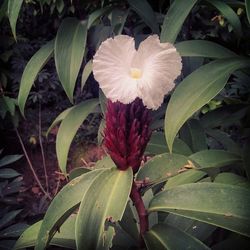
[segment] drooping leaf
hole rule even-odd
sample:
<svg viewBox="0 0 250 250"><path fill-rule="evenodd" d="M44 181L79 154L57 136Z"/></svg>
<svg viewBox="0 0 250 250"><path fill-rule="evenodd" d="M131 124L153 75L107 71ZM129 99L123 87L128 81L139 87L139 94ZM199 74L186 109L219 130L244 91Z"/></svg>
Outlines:
<svg viewBox="0 0 250 250"><path fill-rule="evenodd" d="M240 155L241 154L241 150L238 144L237 144L232 140L228 134L218 129L206 129L206 133L210 136L214 138L217 141L226 149L230 152Z"/></svg>
<svg viewBox="0 0 250 250"><path fill-rule="evenodd" d="M113 8L113 6L106 6L106 7L98 9L90 14L88 20L88 29L92 26L97 19L104 15L109 13Z"/></svg>
<svg viewBox="0 0 250 250"><path fill-rule="evenodd" d="M228 49L216 43L204 40L190 40L186 41L183 41L179 43L178 42L175 46L180 55L184 57L203 57L220 59L225 58L232 57L236 56L236 54Z"/></svg>
<svg viewBox="0 0 250 250"><path fill-rule="evenodd" d="M92 71L92 60L89 60L86 64L83 70L81 81L81 88L82 90L86 82Z"/></svg>
<svg viewBox="0 0 250 250"><path fill-rule="evenodd" d="M76 133L80 126L90 113L94 111L94 109L98 104L98 100L94 99L92 99L83 102L77 105L70 110L62 122L59 128L56 140L56 149L59 165L62 171L62 172L66 173L67 158L69 150L70 145Z"/></svg>
<svg viewBox="0 0 250 250"><path fill-rule="evenodd" d="M195 152L207 149L207 146L205 132L198 119L189 119L191 120L187 121L181 129L180 132L180 138L190 147L193 152Z"/></svg>
<svg viewBox="0 0 250 250"><path fill-rule="evenodd" d="M36 245L35 249L37 250L44 249L49 243L56 231L73 212L79 204L82 198L82 197L94 181L102 174L104 170L95 170L74 179L65 186L63 188L52 201L46 213L44 218L37 238Z"/></svg>
<svg viewBox="0 0 250 250"><path fill-rule="evenodd" d="M19 92L18 95L18 104L21 112L24 116L24 109L26 101L32 86L37 77L37 76L40 71L52 56L53 55L54 45L54 40L53 40L51 41L50 41L39 49L32 57L27 64L22 75Z"/></svg>
<svg viewBox="0 0 250 250"><path fill-rule="evenodd" d="M161 42L168 42L173 44L175 41L187 16L197 1L198 0L191 0L187 1L179 0L175 0L170 6L170 7L164 19L160 37Z"/></svg>
<svg viewBox="0 0 250 250"><path fill-rule="evenodd" d="M154 11L153 10L147 1L148 0L139 0L141 1L133 0L127 0L132 9L139 15L146 24L150 27L153 32L154 33L158 34L159 32L159 30L155 15Z"/></svg>
<svg viewBox="0 0 250 250"><path fill-rule="evenodd" d="M116 168L108 169L99 176L101 177L95 180L83 196L82 199L79 210L76 223L76 239L77 249L108 249L111 247L112 239L115 233L113 224L121 220L130 194L133 176L131 167L125 171L121 171Z"/></svg>
<svg viewBox="0 0 250 250"><path fill-rule="evenodd" d="M174 139L179 130L186 121L189 118L198 110L207 103L213 98L222 90L226 83L231 73L236 70L240 68L249 67L249 61L239 58L231 58L230 60L226 59L219 59L203 66L198 69L188 76L178 85L170 99L167 109L165 119L165 134L168 146L169 146L170 152L172 152L172 147ZM189 91L194 90L196 91Z"/></svg>
<svg viewBox="0 0 250 250"><path fill-rule="evenodd" d="M172 188L176 186L185 184L192 183L196 182L203 178L203 177L207 175L205 172L193 169L189 169L191 170L186 171L175 176L169 179L165 185L164 189L167 189Z"/></svg>
<svg viewBox="0 0 250 250"><path fill-rule="evenodd" d="M242 29L240 20L238 16L230 6L226 3L222 1L216 0L205 0L211 4L221 12L221 13L227 20L231 25L233 28L238 38L240 38L242 35Z"/></svg>
<svg viewBox="0 0 250 250"><path fill-rule="evenodd" d="M144 238L146 243L147 249L152 250L160 249L162 250L166 249L167 250L188 249L199 250L207 250L211 249L197 239L186 233L170 225L164 224L158 224L154 226L144 235Z"/></svg>
<svg viewBox="0 0 250 250"><path fill-rule="evenodd" d="M60 247L74 249L76 248L75 241L75 225L76 215L71 215L61 226L59 232L56 232L50 243L50 245L54 245ZM32 225L25 230L17 241L14 247L15 250L20 249L22 249L35 246L39 231L41 227L43 221L40 221Z"/></svg>
<svg viewBox="0 0 250 250"><path fill-rule="evenodd" d="M20 159L23 155L8 155L4 156L4 157L0 159L0 167L2 167L10 164Z"/></svg>
<svg viewBox="0 0 250 250"><path fill-rule="evenodd" d="M16 170L9 168L1 168L0 171L0 178L4 179L8 179L16 177L20 175L21 174L16 171Z"/></svg>
<svg viewBox="0 0 250 250"><path fill-rule="evenodd" d="M196 183L194 184L186 184L161 192L153 198L150 204L149 212L160 211L165 212L169 212L174 214L201 221L233 231L250 237L250 202L249 189L233 185L220 184L216 183Z"/></svg>
<svg viewBox="0 0 250 250"><path fill-rule="evenodd" d="M193 162L197 164L199 169L204 169L202 170L213 168L217 168L241 162L242 158L238 155L227 151L221 150L204 150L193 154L188 157L193 161Z"/></svg>
<svg viewBox="0 0 250 250"><path fill-rule="evenodd" d="M185 166L189 164L188 162L188 158L182 155L165 153L165 154L158 155L154 157L147 162L145 164L142 168L140 168L136 177L137 180L146 180L150 183L153 183L157 181L161 182L162 181L166 180L171 177L176 175L181 171L183 170Z"/></svg>
<svg viewBox="0 0 250 250"><path fill-rule="evenodd" d="M65 18L62 22L58 30L55 42L55 62L58 76L67 95L70 101L73 103L73 94L76 82L77 77L81 66L84 54L87 36L87 21L80 21L74 18Z"/></svg>
<svg viewBox="0 0 250 250"><path fill-rule="evenodd" d="M149 143L147 144L146 153L151 154L160 154L169 152L168 146L167 146L164 134L163 132L153 132L150 139ZM192 152L191 150L185 142L178 138L175 138L175 140L173 144L173 153L177 154L181 154L187 156L193 153Z"/></svg>
<svg viewBox="0 0 250 250"><path fill-rule="evenodd" d="M21 0L9 0L8 3L8 15L12 32L15 39L16 41L16 25L18 17L23 1Z"/></svg>
<svg viewBox="0 0 250 250"><path fill-rule="evenodd" d="M54 127L63 120L65 119L65 118L74 107L69 107L71 108L68 108L59 114L53 122L48 129L46 133L46 136L48 136L53 127Z"/></svg>

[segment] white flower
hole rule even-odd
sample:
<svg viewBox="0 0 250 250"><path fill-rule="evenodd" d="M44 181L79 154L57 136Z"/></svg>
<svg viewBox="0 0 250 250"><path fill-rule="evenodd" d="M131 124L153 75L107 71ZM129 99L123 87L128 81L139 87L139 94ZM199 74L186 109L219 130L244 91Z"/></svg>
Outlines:
<svg viewBox="0 0 250 250"><path fill-rule="evenodd" d="M108 39L101 44L94 57L93 62L93 74L107 98L111 99L111 101L119 101L125 104L130 103L138 97L141 98L146 107L152 109L156 109L162 104L165 94L169 93L174 87L174 81L180 73L182 68L181 57L172 44L168 43L160 43L159 37L155 35L150 36L140 43L138 50L135 49L135 43L133 38L126 35L120 35Z"/></svg>

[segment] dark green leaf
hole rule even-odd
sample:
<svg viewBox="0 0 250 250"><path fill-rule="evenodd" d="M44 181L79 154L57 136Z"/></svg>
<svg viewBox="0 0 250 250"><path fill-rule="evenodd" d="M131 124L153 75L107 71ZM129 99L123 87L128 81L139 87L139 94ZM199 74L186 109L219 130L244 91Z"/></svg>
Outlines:
<svg viewBox="0 0 250 250"><path fill-rule="evenodd" d="M245 4L246 8L247 16L249 24L250 24L250 1L249 0L245 0Z"/></svg>
<svg viewBox="0 0 250 250"><path fill-rule="evenodd" d="M0 232L0 239L3 238L13 238L18 237L22 234L24 230L28 228L28 225L24 223L18 223L13 225L12 225L6 228Z"/></svg>
<svg viewBox="0 0 250 250"><path fill-rule="evenodd" d="M0 167L8 165L20 159L23 155L9 155L5 156L1 159L0 160Z"/></svg>
<svg viewBox="0 0 250 250"><path fill-rule="evenodd" d="M160 38L161 42L165 42L174 43L181 29L186 18L193 7L197 1L198 0L191 0L187 1L179 0L175 0L170 6L170 7L164 19Z"/></svg>
<svg viewBox="0 0 250 250"><path fill-rule="evenodd" d="M79 21L74 18L65 18L62 22L58 30L55 42L55 62L58 76L67 95L70 101L73 103L73 94L76 82L77 77L81 66L85 50L86 41L87 37L87 21Z"/></svg>
<svg viewBox="0 0 250 250"><path fill-rule="evenodd" d="M82 73L81 84L81 88L82 90L88 78L92 71L92 60L89 60L86 64Z"/></svg>
<svg viewBox="0 0 250 250"><path fill-rule="evenodd" d="M1 169L0 170L0 178L4 179L8 179L16 177L20 175L20 173L19 173L13 169L9 168L3 168Z"/></svg>

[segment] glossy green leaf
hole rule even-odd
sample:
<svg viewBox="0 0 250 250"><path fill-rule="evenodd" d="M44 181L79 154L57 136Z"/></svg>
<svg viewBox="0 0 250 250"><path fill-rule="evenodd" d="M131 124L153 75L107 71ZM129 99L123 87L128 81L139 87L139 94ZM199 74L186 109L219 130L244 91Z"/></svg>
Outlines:
<svg viewBox="0 0 250 250"><path fill-rule="evenodd" d="M250 189L250 182L247 182L247 179L241 176L237 175L233 173L228 172L224 172L217 175L214 180L215 183L221 183L233 185L238 185L244 187L249 187Z"/></svg>
<svg viewBox="0 0 250 250"><path fill-rule="evenodd" d="M196 167L203 169L203 170L213 168L217 168L233 164L238 163L242 161L242 158L238 155L227 151L221 150L204 150L193 154L188 157L199 166Z"/></svg>
<svg viewBox="0 0 250 250"><path fill-rule="evenodd" d="M181 29L186 18L193 7L197 1L198 0L191 0L187 1L179 0L175 0L170 6L170 7L164 19L164 20L160 37L161 42L168 42L173 44L175 41Z"/></svg>
<svg viewBox="0 0 250 250"><path fill-rule="evenodd" d="M82 90L86 82L92 71L92 60L89 60L86 64L84 68L82 73L81 84L81 88Z"/></svg>
<svg viewBox="0 0 250 250"><path fill-rule="evenodd" d="M214 0L205 0L211 4L221 12L221 13L227 20L231 25L233 28L238 38L242 36L242 29L240 20L238 16L234 11L228 4L223 2L224 1Z"/></svg>
<svg viewBox="0 0 250 250"><path fill-rule="evenodd" d="M217 228L217 227L206 223L191 219L180 216L173 214L169 213L166 218L164 222L164 224L166 223L175 227L182 231L186 232L186 233L191 235L199 240L203 241L207 240L210 236Z"/></svg>
<svg viewBox="0 0 250 250"><path fill-rule="evenodd" d="M18 17L23 1L21 0L9 0L8 3L8 15L12 32L15 39L16 41L16 25Z"/></svg>
<svg viewBox="0 0 250 250"><path fill-rule="evenodd" d="M53 55L54 45L54 40L52 40L40 48L32 57L27 64L22 75L19 92L18 95L18 104L20 108L21 113L24 115L24 109L26 101L32 86L36 80L37 76L40 71L52 56Z"/></svg>
<svg viewBox="0 0 250 250"><path fill-rule="evenodd" d="M211 249L197 239L186 233L170 225L162 224L158 224L154 226L144 235L144 237L146 244L148 250L154 250L158 249L165 250L163 249L170 250L186 249L199 250L206 250Z"/></svg>
<svg viewBox="0 0 250 250"><path fill-rule="evenodd" d="M151 154L160 154L169 152L168 146L167 146L164 134L163 132L153 132L151 136L150 140L147 145L146 149L146 153ZM185 142L178 138L175 138L175 140L173 144L173 153L177 154L181 154L187 156L193 153L192 152L191 150Z"/></svg>
<svg viewBox="0 0 250 250"><path fill-rule="evenodd" d="M229 59L219 59L203 66L198 69L191 74L186 77L177 87L172 95L167 108L165 119L165 136L171 153L174 139L179 130L186 121L189 118L198 110L207 103L213 98L222 90L226 83L231 73L236 70L240 68L245 68L249 66L249 61L244 59L238 58L233 58ZM196 91L189 91L194 90Z"/></svg>
<svg viewBox="0 0 250 250"><path fill-rule="evenodd" d="M203 177L207 175L205 172L193 169L189 169L191 170L186 171L175 176L169 179L165 185L164 189L166 189L173 188L173 187L185 184L192 183L196 182L203 178Z"/></svg>
<svg viewBox="0 0 250 250"><path fill-rule="evenodd" d="M250 1L249 0L245 0L246 11L249 24L250 24Z"/></svg>
<svg viewBox="0 0 250 250"><path fill-rule="evenodd" d="M5 179L13 178L18 176L21 174L19 173L15 170L10 168L1 168L0 171L0 178Z"/></svg>
<svg viewBox="0 0 250 250"><path fill-rule="evenodd" d="M132 170L130 167L125 171L121 171L116 168L112 168L107 170L101 174L99 178L95 180L83 196L78 213L76 224L76 239L77 249L108 249L111 247L112 239L115 233L113 224L121 220L128 200L131 189L133 176Z"/></svg>
<svg viewBox="0 0 250 250"><path fill-rule="evenodd" d="M194 184L186 184L161 192L153 198L150 204L149 212L160 211L165 212L169 212L174 214L201 221L233 231L250 237L250 202L249 189L233 185L220 184L216 183L196 183Z"/></svg>
<svg viewBox="0 0 250 250"><path fill-rule="evenodd" d="M15 162L21 158L22 158L23 155L8 155L4 156L4 157L0 159L0 167L2 167L10 164L14 162Z"/></svg>
<svg viewBox="0 0 250 250"><path fill-rule="evenodd" d="M184 166L188 165L188 158L182 155L165 153L165 154L158 155L154 157L147 162L145 164L139 171L136 177L137 180L145 180L145 179L151 183L157 182L161 182L168 179L173 176L177 175L180 171L184 169Z"/></svg>
<svg viewBox="0 0 250 250"><path fill-rule="evenodd" d="M55 42L55 62L58 76L67 95L70 101L73 103L73 94L76 82L77 77L81 66L84 54L87 36L87 21L80 21L74 18L65 18L62 22L58 30Z"/></svg>
<svg viewBox="0 0 250 250"><path fill-rule="evenodd" d="M62 171L62 172L66 173L66 171L67 159L70 145L77 131L83 122L91 112L93 112L97 105L98 105L98 101L96 99L93 99L82 102L71 109L62 122L59 128L56 140L56 149L59 165Z"/></svg>
<svg viewBox="0 0 250 250"><path fill-rule="evenodd" d="M190 40L186 41L183 41L179 43L178 42L175 46L180 55L184 57L203 57L220 59L225 58L232 57L236 56L236 54L228 49L216 43L204 40Z"/></svg>
<svg viewBox="0 0 250 250"><path fill-rule="evenodd" d="M95 180L102 174L104 170L95 170L74 179L65 186L63 188L56 196L52 201L45 215L38 235L35 249L37 250L44 249L49 243L56 231L73 212L79 204L82 198L82 197Z"/></svg>
<svg viewBox="0 0 250 250"><path fill-rule="evenodd" d="M133 0L127 0L132 9L139 15L146 24L150 27L153 32L154 33L158 34L159 32L159 30L155 15L155 14L149 3L148 4L147 0L139 0L141 1Z"/></svg>
<svg viewBox="0 0 250 250"><path fill-rule="evenodd" d="M180 138L190 147L193 152L195 152L207 149L207 146L205 132L198 119L189 119L191 120L187 121L181 129L180 132Z"/></svg>
<svg viewBox="0 0 250 250"><path fill-rule="evenodd" d="M109 13L112 9L114 7L110 6L106 6L106 7L98 9L90 14L88 20L88 29L92 26L97 19L104 15Z"/></svg>
<svg viewBox="0 0 250 250"><path fill-rule="evenodd" d="M52 129L53 128L59 123L63 120L65 119L65 118L74 107L75 106L68 108L59 114L53 122L48 129L46 133L46 135L47 137Z"/></svg>
<svg viewBox="0 0 250 250"><path fill-rule="evenodd" d="M60 229L53 237L50 243L50 245L54 245L60 247L74 249L76 249L75 240L75 225L76 215L71 215L60 227ZM14 247L15 250L20 249L22 249L35 246L39 231L43 222L44 221L40 221L36 223L35 223L25 230L17 241Z"/></svg>

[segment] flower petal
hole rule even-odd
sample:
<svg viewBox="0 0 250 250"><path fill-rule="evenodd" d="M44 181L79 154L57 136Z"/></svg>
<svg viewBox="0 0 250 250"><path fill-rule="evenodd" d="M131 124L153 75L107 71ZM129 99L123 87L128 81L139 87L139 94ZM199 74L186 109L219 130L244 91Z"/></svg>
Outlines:
<svg viewBox="0 0 250 250"><path fill-rule="evenodd" d="M138 95L143 101L144 105L151 109L156 109L162 104L165 94L169 93L174 87L174 80L180 75L182 66L181 59L180 55L172 44L168 43L160 43L159 37L157 35L153 35L144 40L139 46L137 53L136 53L132 63L132 67L138 68L142 70L142 77L137 80L138 88Z"/></svg>
<svg viewBox="0 0 250 250"><path fill-rule="evenodd" d="M125 35L120 35L113 38L109 38L101 44L93 59L93 73L95 78L99 83L100 87L103 91L106 97L110 99L114 102L118 100L125 104L131 103L137 96L137 82L130 77L130 73L131 63L134 56L136 52L133 38Z"/></svg>

